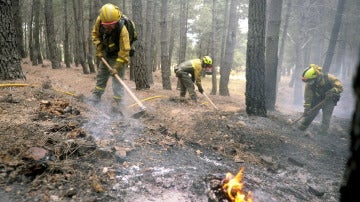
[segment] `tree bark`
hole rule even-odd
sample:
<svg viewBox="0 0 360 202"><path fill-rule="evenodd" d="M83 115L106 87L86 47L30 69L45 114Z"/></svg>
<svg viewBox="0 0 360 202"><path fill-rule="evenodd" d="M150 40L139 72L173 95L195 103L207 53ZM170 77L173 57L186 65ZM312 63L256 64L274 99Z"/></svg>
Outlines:
<svg viewBox="0 0 360 202"><path fill-rule="evenodd" d="M146 8L146 16L145 21L146 19L144 36L145 52L145 67L147 70L148 80L151 85L153 83L152 72L152 67L153 69L152 62L151 53L153 44L152 44L150 38L151 40L152 32L154 31L152 25L156 22L151 22L153 16L151 16L156 14L154 12L153 14L154 6L155 5L153 0L148 0L147 3Z"/></svg>
<svg viewBox="0 0 360 202"><path fill-rule="evenodd" d="M144 65L145 60L144 49L143 33L142 14L142 4L141 0L133 0L132 3L132 12L137 14L133 16L134 24L135 22L136 26L138 35L138 40L133 44L136 51L137 51L132 58L131 63L132 66L134 71L134 78L136 86L136 90L150 89L150 86L147 79L148 78L147 74L147 70Z"/></svg>
<svg viewBox="0 0 360 202"><path fill-rule="evenodd" d="M213 0L212 5L212 22L211 45L211 55L213 60L212 77L212 89L210 94L212 95L216 95L217 91L217 79L216 77L217 73L216 71L217 63L215 55L215 47L216 31L217 27L216 20L216 0Z"/></svg>
<svg viewBox="0 0 360 202"><path fill-rule="evenodd" d="M280 47L279 50L278 69L281 74L278 74L278 78L277 79L279 83L280 81L280 75L288 75L288 69L290 68L284 67L283 66L283 61L286 35L287 35L289 20L290 19L291 7L292 2L291 0L287 0L286 12L281 35Z"/></svg>
<svg viewBox="0 0 360 202"><path fill-rule="evenodd" d="M17 47L21 58L25 58L26 56L26 54L24 46L23 31L23 24L21 16L19 10L20 12L20 5L19 0L13 0L13 6L14 16L15 24L20 26L15 26L16 34Z"/></svg>
<svg viewBox="0 0 360 202"><path fill-rule="evenodd" d="M71 60L70 48L69 41L69 34L68 17L68 5L67 1L64 1L63 5L64 13L64 45L63 49L64 53L64 61L67 68L70 68Z"/></svg>
<svg viewBox="0 0 360 202"><path fill-rule="evenodd" d="M39 18L40 9L41 5L40 0L34 0L33 3L34 19L33 38L34 42L33 47L34 61L33 59L32 64L36 66L36 65L44 63L43 62L40 47L40 16Z"/></svg>
<svg viewBox="0 0 360 202"><path fill-rule="evenodd" d="M336 14L334 23L333 28L331 33L329 46L326 52L326 56L325 61L323 65L323 70L324 72L328 72L329 71L332 60L334 53L337 40L339 33L340 28L342 23L342 17L345 4L346 0L338 0L338 2Z"/></svg>
<svg viewBox="0 0 360 202"><path fill-rule="evenodd" d="M49 58L51 62L52 68L55 69L61 68L60 61L59 51L57 47L56 39L55 34L53 8L53 1L51 0L46 0L44 9L45 8L44 12L45 12L46 32L47 37L46 37L49 50Z"/></svg>
<svg viewBox="0 0 360 202"><path fill-rule="evenodd" d="M83 21L82 11L82 0L72 0L73 4L75 27L75 41L76 45L75 46L76 50L75 55L76 58L75 61L78 60L82 67L84 75L85 74L89 74L89 70L85 60L85 54L86 54L84 49L85 45L84 38L84 29L82 21Z"/></svg>
<svg viewBox="0 0 360 202"><path fill-rule="evenodd" d="M180 26L179 24L180 32L180 42L179 53L178 64L179 64L184 61L185 61L186 55L187 39L186 34L187 36L187 21L188 13L187 15L188 9L188 0L181 0L179 1L180 5Z"/></svg>
<svg viewBox="0 0 360 202"><path fill-rule="evenodd" d="M170 75L171 75L170 68L170 64L169 60L168 49L167 20L168 4L168 0L162 0L161 3L161 18L160 22L161 36L161 63L162 81L163 89L170 90L171 90L171 86Z"/></svg>
<svg viewBox="0 0 360 202"><path fill-rule="evenodd" d="M230 73L233 63L234 56L234 52L236 41L236 37L238 25L238 20L239 16L237 13L237 9L238 1L236 0L231 0L230 7L229 21L229 25L226 40L226 46L224 60L222 64L219 66L221 66L220 73L220 79L219 94L223 96L229 96L228 84L229 80Z"/></svg>
<svg viewBox="0 0 360 202"><path fill-rule="evenodd" d="M87 59L90 73L96 73L93 56L94 55L92 38L91 37L92 25L94 25L95 20L97 16L96 3L91 0L89 2L89 23L88 30L87 45L88 49L87 54Z"/></svg>
<svg viewBox="0 0 360 202"><path fill-rule="evenodd" d="M265 67L265 81L266 85L265 86L266 106L267 110L275 110L275 106L277 90L278 54L279 33L280 29L281 18L282 6L282 0L271 0L269 6L268 13L269 13L268 17L266 36L267 34L266 41L266 49L265 54L266 52Z"/></svg>
<svg viewBox="0 0 360 202"><path fill-rule="evenodd" d="M247 114L251 115L260 116L266 116L267 112L265 104L265 61L265 27L266 15L265 17L266 9L266 0L250 0L249 3L248 40L247 44L246 63L246 110Z"/></svg>
<svg viewBox="0 0 360 202"><path fill-rule="evenodd" d="M1 23L0 30L0 81L5 80L26 79L25 75L24 75L20 64L21 58L18 51L17 42L17 38L15 26L17 26L13 17L14 12L19 12L13 10L14 1L10 1L0 0L0 25Z"/></svg>

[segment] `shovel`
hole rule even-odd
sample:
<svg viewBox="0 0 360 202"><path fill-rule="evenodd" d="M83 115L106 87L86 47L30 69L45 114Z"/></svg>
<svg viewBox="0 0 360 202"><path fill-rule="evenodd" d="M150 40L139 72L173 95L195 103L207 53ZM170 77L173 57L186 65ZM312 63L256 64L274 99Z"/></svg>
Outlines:
<svg viewBox="0 0 360 202"><path fill-rule="evenodd" d="M304 113L299 117L295 120L291 122L290 126L291 125L292 125L296 123L304 117L305 115L310 114L314 111L321 107L324 103L325 101L325 99L323 100L312 108L306 113Z"/></svg>
<svg viewBox="0 0 360 202"><path fill-rule="evenodd" d="M141 111L136 113L131 116L132 117L136 119L140 118L145 112L146 108L142 103L135 95L126 84L119 76L120 75L117 74L113 75L120 83L130 95L135 102L140 106L141 110ZM104 58L101 58L102 62L103 62L110 72L112 72L113 69Z"/></svg>

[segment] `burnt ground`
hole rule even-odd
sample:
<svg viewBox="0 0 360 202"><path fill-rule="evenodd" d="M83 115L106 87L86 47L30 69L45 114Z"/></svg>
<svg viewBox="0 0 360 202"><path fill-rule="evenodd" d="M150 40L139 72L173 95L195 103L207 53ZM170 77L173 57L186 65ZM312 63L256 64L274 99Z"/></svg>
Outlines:
<svg viewBox="0 0 360 202"><path fill-rule="evenodd" d="M111 87L110 83L100 105L94 106L86 101L95 84L95 74L84 75L80 68L52 70L49 66L31 66L24 60L23 69L27 77L26 81L0 82L13 85L0 88L0 201L182 201L228 201L217 194L215 185L219 184L227 172L237 173L241 167L245 167L244 176L245 189L252 192L255 201L338 201L339 189L346 160L348 155L349 129L353 105L350 84L346 84L343 96L336 109L329 134L323 135L317 133L320 117L316 119L308 132L301 132L291 126L290 122L301 115L302 108L289 104L292 91L287 86L285 77L281 85L277 111L268 113L268 118L249 116L245 113L244 95L245 82L242 75L232 75L229 85L231 97L209 96L220 110L215 110L203 95L199 95L199 104L194 104L186 100L179 100L177 90L163 90L160 83L161 77L154 72L155 84L147 91L135 91L133 81L124 80L147 108L146 113L136 120L130 116L140 110L127 95L122 117L111 111ZM202 81L206 92L211 90L211 78L206 76ZM177 83L173 77L173 89ZM28 84L21 87L15 84Z"/></svg>

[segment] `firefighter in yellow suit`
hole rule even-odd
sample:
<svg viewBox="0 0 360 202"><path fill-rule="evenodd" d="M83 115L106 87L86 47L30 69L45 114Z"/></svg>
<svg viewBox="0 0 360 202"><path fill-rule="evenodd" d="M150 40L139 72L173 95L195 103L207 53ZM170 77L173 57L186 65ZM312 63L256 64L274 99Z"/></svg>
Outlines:
<svg viewBox="0 0 360 202"><path fill-rule="evenodd" d="M341 81L331 74L321 72L323 68L311 63L303 72L302 76L302 80L305 84L304 99L305 99L304 106L304 115L298 127L301 130L306 130L311 123L318 114L320 109L322 110L322 120L320 130L320 132L326 134L329 128L331 118L334 108L339 100L340 99L340 95L343 90L343 86ZM315 109L313 107L317 105L322 102L324 103Z"/></svg>
<svg viewBox="0 0 360 202"><path fill-rule="evenodd" d="M96 48L96 56L99 58L104 57L113 68L113 72L109 72L106 66L100 60L96 81L96 86L93 92L93 99L96 103L100 101L101 97L105 90L108 79L111 75L118 74L123 79L126 67L129 60L129 54L131 47L130 48L129 34L125 25L121 27L119 22L122 14L119 8L112 4L108 3L108 4L103 5L100 11L92 30L92 40ZM113 76L112 84L115 103L120 106L123 97L123 88L119 82Z"/></svg>
<svg viewBox="0 0 360 202"><path fill-rule="evenodd" d="M203 93L204 91L202 87L201 81L201 77L203 69L204 68L212 67L212 60L210 56L205 56L201 59L194 59L186 61L180 64L174 68L175 73L178 78L180 82L180 97L183 98L185 97L187 90L189 93L189 95L192 100L196 102L197 101L197 97L195 92L194 81L200 93Z"/></svg>

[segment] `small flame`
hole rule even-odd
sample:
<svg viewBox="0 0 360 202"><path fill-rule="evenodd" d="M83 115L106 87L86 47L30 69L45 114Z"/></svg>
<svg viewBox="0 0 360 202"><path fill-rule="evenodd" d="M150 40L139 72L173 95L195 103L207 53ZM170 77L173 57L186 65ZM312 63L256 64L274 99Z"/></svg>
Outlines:
<svg viewBox="0 0 360 202"><path fill-rule="evenodd" d="M224 191L232 202L252 202L252 193L250 192L245 193L243 190L244 185L245 184L241 182L243 178L243 172L245 168L246 167L242 167L235 177L230 173L227 173L223 183L223 189Z"/></svg>

